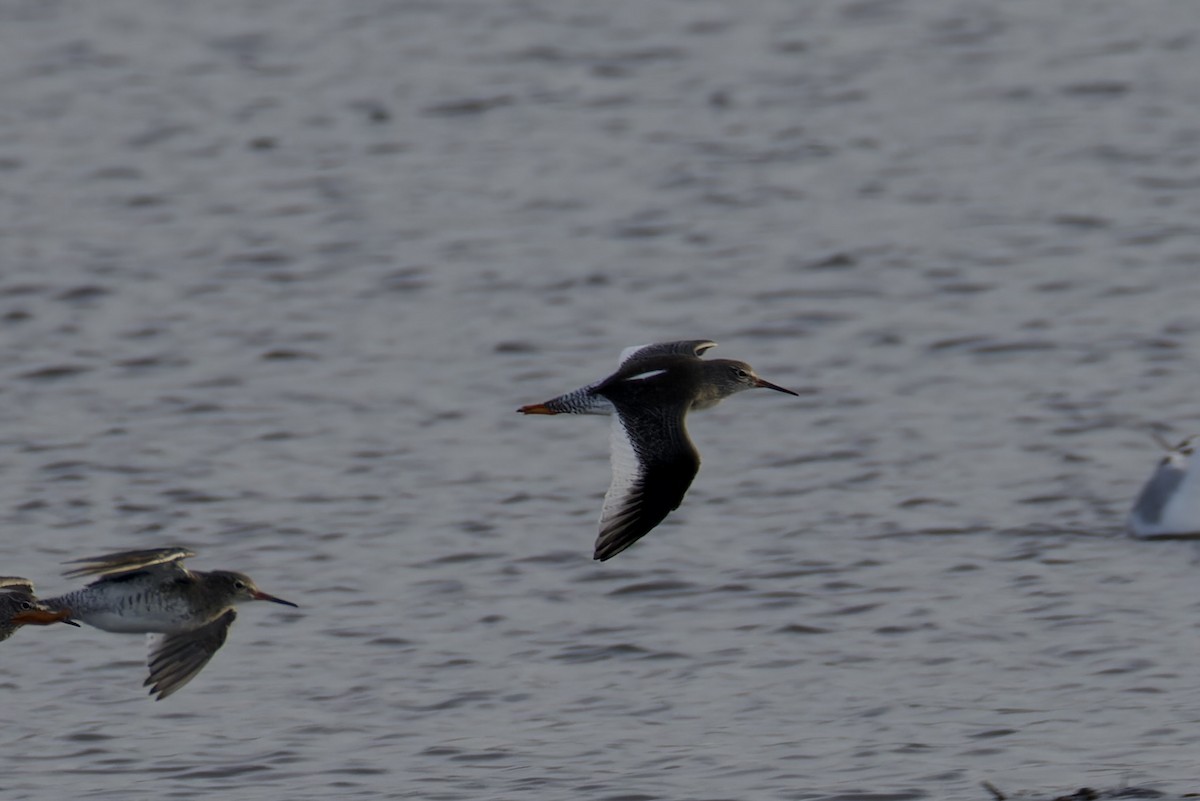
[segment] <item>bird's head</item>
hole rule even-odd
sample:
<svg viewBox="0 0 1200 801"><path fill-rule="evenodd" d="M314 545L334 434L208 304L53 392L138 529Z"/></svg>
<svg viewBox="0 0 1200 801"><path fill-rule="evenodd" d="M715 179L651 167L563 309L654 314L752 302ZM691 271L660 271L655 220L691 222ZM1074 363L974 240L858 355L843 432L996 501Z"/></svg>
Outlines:
<svg viewBox="0 0 1200 801"><path fill-rule="evenodd" d="M748 389L757 388L766 388L792 395L798 395L798 393L774 384L759 377L751 366L744 362L733 360L713 360L708 363L716 367L715 376L717 385L721 388L723 397Z"/></svg>
<svg viewBox="0 0 1200 801"><path fill-rule="evenodd" d="M210 580L227 589L234 602L255 600L260 601L268 601L296 608L298 605L261 591L250 577L242 573L231 571L213 571L209 574Z"/></svg>

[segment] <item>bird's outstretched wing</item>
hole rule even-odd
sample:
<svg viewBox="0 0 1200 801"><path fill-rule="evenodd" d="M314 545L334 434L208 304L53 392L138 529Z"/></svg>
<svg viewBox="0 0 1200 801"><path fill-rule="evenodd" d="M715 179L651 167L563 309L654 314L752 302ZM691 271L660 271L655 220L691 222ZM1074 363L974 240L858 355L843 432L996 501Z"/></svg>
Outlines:
<svg viewBox="0 0 1200 801"><path fill-rule="evenodd" d="M157 694L155 700L162 700L180 689L196 676L224 643L229 629L236 617L236 610L229 609L216 619L198 628L185 632L162 635L153 640L148 661L149 674L143 685L150 687L150 694Z"/></svg>
<svg viewBox="0 0 1200 801"><path fill-rule="evenodd" d="M30 595L34 595L34 587L32 582L28 579L22 577L8 576L0 576L0 591L5 593L14 592Z"/></svg>
<svg viewBox="0 0 1200 801"><path fill-rule="evenodd" d="M700 458L686 431L684 420L686 409L681 405L673 409L619 408L612 421L611 438L612 481L603 504L599 535L595 544L594 559L604 561L623 551L659 524L669 513L680 505L699 468Z"/></svg>
<svg viewBox="0 0 1200 801"><path fill-rule="evenodd" d="M667 355L680 355L698 357L718 344L710 340L688 340L682 341L649 344L629 347L623 350L619 359L620 366L624 368L627 364L645 359Z"/></svg>
<svg viewBox="0 0 1200 801"><path fill-rule="evenodd" d="M121 551L98 556L72 560L66 563L82 565L63 573L68 577L78 577L92 575L98 575L107 577L145 569L161 565L176 567L178 562L196 555L193 551L183 547L173 546L160 548Z"/></svg>

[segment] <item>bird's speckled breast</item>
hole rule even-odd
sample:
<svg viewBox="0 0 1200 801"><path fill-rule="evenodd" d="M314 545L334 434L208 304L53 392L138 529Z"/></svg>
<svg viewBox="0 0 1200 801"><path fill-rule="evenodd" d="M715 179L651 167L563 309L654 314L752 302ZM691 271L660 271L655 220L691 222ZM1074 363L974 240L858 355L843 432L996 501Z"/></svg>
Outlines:
<svg viewBox="0 0 1200 801"><path fill-rule="evenodd" d="M191 630L205 621L196 619L187 595L173 592L163 592L161 585L151 582L97 583L77 591L46 601L47 605L69 609L75 619L102 630L123 633L167 633Z"/></svg>

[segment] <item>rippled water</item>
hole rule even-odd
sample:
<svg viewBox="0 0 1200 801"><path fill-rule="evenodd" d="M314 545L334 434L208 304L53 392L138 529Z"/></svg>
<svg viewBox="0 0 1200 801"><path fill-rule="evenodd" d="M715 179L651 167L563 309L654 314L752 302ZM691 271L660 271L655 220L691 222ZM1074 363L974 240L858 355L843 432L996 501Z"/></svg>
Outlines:
<svg viewBox="0 0 1200 801"><path fill-rule="evenodd" d="M1196 347L1200 344L1200 46L1191 2L633 2L188 2L23 0L0 6L0 477L5 572L33 577L45 593L62 591L61 560L108 549L182 543L197 549L196 568L238 568L303 609L244 608L227 645L187 690L157 705L144 696L141 640L68 627L22 631L2 647L0 771L5 799L255 798L590 799L989 799L980 782L1042 798L1089 786L1149 785L1173 796L1197 790L1200 705L1197 544L1126 539L1121 519L1159 454L1150 436L1200 432ZM607 423L593 418L520 419L514 409L606 375L627 344L708 336L802 398L750 392L692 420L706 462L682 509L636 547L605 565L589 559L607 468Z"/></svg>

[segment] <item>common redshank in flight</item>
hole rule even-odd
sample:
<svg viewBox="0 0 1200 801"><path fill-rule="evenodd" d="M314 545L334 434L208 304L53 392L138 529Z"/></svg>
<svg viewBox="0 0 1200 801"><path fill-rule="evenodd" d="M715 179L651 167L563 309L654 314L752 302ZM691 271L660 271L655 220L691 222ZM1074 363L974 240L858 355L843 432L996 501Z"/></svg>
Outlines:
<svg viewBox="0 0 1200 801"><path fill-rule="evenodd" d="M37 600L32 582L27 579L19 577L0 577L0 641L8 639L23 625L48 625L58 622L79 626L69 619L69 612L62 610L54 610Z"/></svg>
<svg viewBox="0 0 1200 801"><path fill-rule="evenodd" d="M1145 538L1200 537L1200 461L1195 452L1200 440L1200 436L1191 436L1172 448L1166 442L1159 442L1167 452L1141 490L1127 519L1127 529L1133 536Z"/></svg>
<svg viewBox="0 0 1200 801"><path fill-rule="evenodd" d="M64 574L71 577L98 575L99 579L80 589L42 601L50 609L67 611L71 617L104 631L163 635L153 641L148 661L149 675L144 683L159 701L176 692L196 676L225 641L229 628L236 617L235 604L245 601L268 601L293 607L297 605L260 591L248 576L234 571L190 571L181 562L195 553L179 546L162 548L124 551L68 562L82 565Z"/></svg>
<svg viewBox="0 0 1200 801"><path fill-rule="evenodd" d="M699 357L717 344L708 340L692 340L635 346L622 351L619 369L609 377L547 401L522 407L516 411L526 414L613 414L611 433L612 481L604 500L593 558L604 561L623 551L654 528L681 503L698 470L701 459L686 430L687 412L710 408L729 396L751 388L766 388L793 395L799 394L759 378L747 363L723 359L704 360Z"/></svg>

